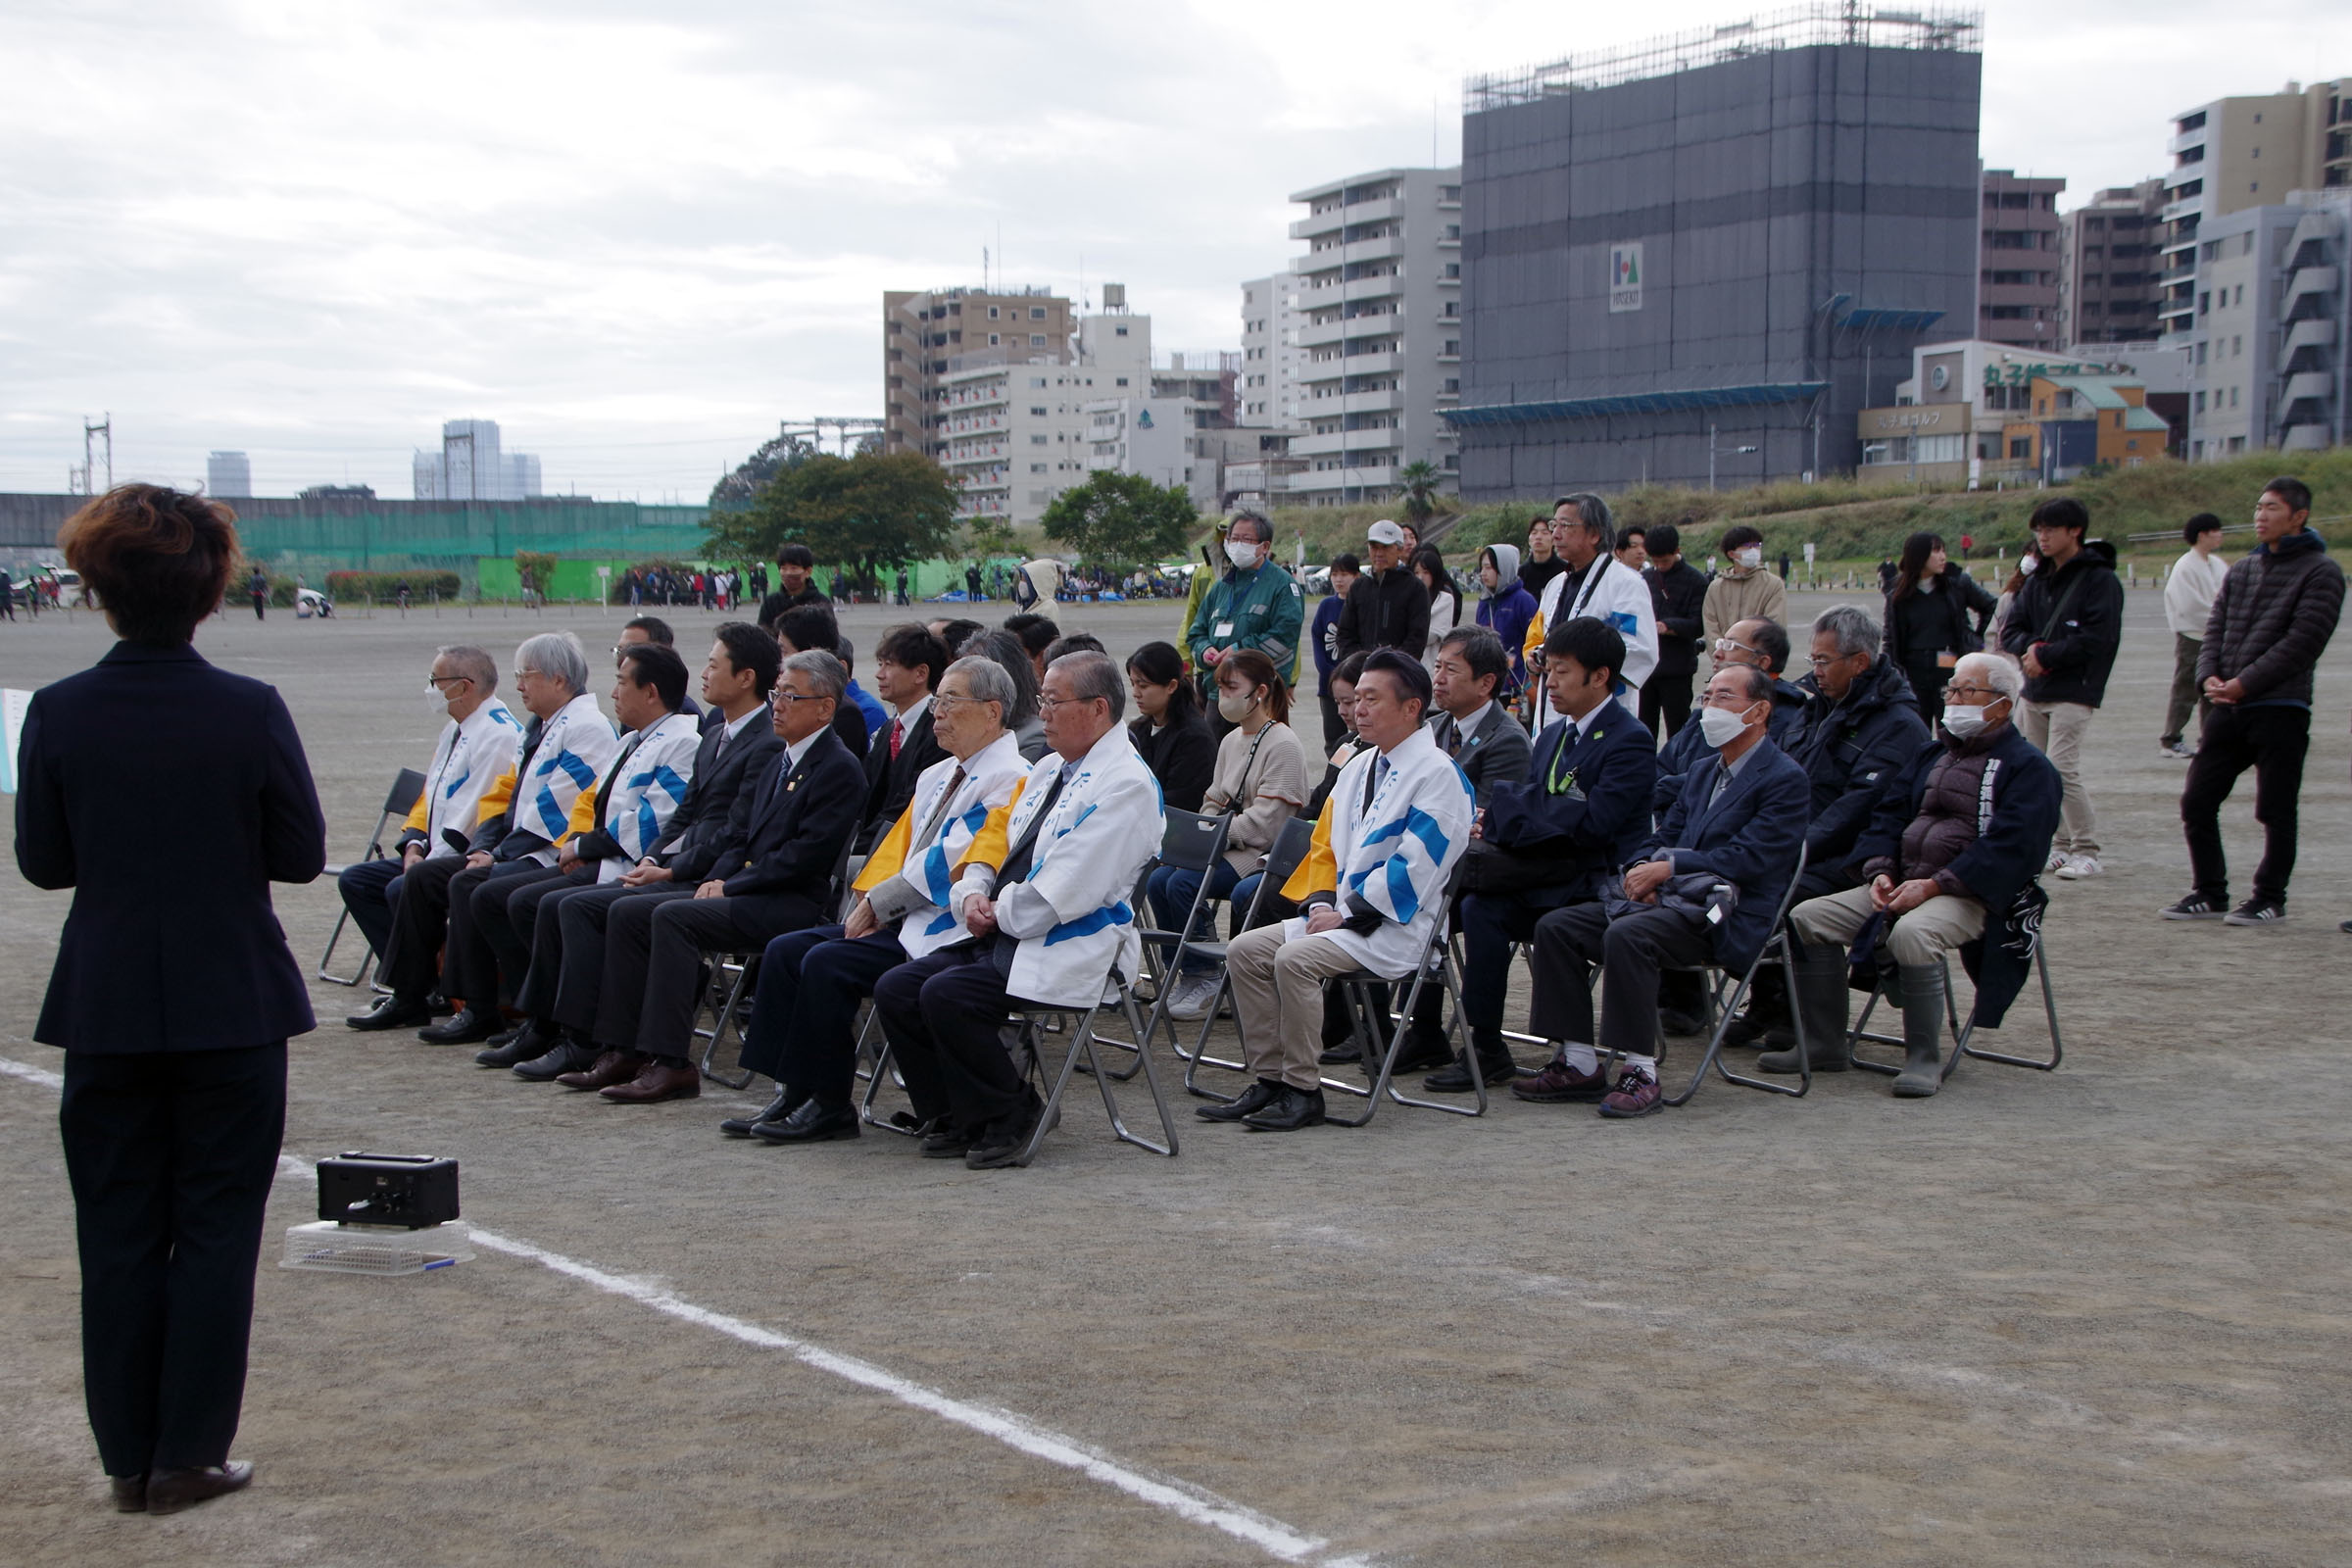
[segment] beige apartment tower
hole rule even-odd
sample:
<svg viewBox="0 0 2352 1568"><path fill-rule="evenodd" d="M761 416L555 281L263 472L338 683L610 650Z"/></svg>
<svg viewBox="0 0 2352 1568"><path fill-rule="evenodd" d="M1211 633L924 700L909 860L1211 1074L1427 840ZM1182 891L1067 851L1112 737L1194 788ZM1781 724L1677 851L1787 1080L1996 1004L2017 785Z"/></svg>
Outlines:
<svg viewBox="0 0 2352 1568"><path fill-rule="evenodd" d="M956 287L921 291L886 291L883 300L885 452L912 451L940 459L948 449L940 404L949 378L969 370L1023 364L1061 365L1071 363L1074 322L1071 301L1042 288L997 291Z"/></svg>

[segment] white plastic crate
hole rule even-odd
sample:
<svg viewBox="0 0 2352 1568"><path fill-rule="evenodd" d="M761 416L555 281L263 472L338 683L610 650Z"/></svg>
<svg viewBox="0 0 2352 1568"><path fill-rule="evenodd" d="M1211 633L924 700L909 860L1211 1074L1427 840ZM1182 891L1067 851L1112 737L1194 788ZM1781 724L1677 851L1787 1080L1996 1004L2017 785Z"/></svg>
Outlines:
<svg viewBox="0 0 2352 1568"><path fill-rule="evenodd" d="M280 1268L388 1276L417 1274L472 1258L468 1232L458 1222L417 1230L316 1221L288 1228Z"/></svg>

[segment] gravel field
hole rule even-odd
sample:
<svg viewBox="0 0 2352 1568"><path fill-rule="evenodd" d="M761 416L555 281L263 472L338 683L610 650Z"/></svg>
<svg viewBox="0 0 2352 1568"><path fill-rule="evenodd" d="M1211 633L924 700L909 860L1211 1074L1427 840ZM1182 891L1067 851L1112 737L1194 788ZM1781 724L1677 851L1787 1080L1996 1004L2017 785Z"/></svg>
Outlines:
<svg viewBox="0 0 2352 1568"><path fill-rule="evenodd" d="M1825 1076L1793 1102L1712 1084L1686 1109L1628 1124L1503 1099L1479 1122L1389 1105L1370 1128L1269 1137L1185 1120L1176 1160L1114 1144L1084 1082L1034 1168L975 1174L883 1136L791 1152L722 1141L713 1125L752 1093L634 1109L475 1069L470 1053L343 1029L364 995L315 984L323 1028L294 1043L288 1155L366 1148L459 1157L467 1218L495 1238L457 1268L390 1281L277 1270L282 1229L314 1216L308 1173L281 1181L267 1236L240 1454L260 1465L252 1491L166 1520L111 1514L80 1402L73 1217L55 1129L57 1053L28 1039L69 898L0 878L0 1319L1 1431L0 1563L220 1565L894 1563L932 1558L1039 1563L2352 1563L2352 1430L2344 1300L2352 1285L2345 1062L2352 906L2352 657L2341 638L2322 669L2292 920L2270 931L2162 923L2154 911L2187 888L2176 805L2183 766L2154 755L2172 656L2157 594L2139 590L2089 760L2109 874L2053 888L2048 929L2068 1055L2055 1075L1970 1062L1936 1100L1897 1103L1876 1075ZM476 640L504 661L521 635L567 623L601 656L622 612L512 611L305 621L234 613L200 629L204 655L281 688L310 749L338 861L360 852L390 774L425 762L433 732L417 691L435 644ZM88 613L0 626L0 686L34 687L92 662L112 639ZM339 906L330 879L277 893L292 949L310 971ZM1120 655L1175 623L1160 606L1061 609ZM2238 897L2258 846L2248 778L2230 811ZM860 607L844 623L863 650L899 612ZM2017 1050L2046 1039L2023 1002L1999 1039ZM158 779L157 873L181 823ZM717 616L675 615L691 667Z"/></svg>

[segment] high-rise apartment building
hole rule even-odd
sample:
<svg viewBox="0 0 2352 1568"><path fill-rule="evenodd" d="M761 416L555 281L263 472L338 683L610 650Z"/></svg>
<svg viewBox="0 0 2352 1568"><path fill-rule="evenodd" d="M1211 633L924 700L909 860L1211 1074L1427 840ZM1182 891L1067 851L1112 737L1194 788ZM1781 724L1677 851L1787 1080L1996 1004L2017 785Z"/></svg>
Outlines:
<svg viewBox="0 0 2352 1568"><path fill-rule="evenodd" d="M1288 445L1304 466L1289 479L1290 500L1313 505L1378 499L1395 491L1401 466L1422 460L1451 471L1457 443L1440 414L1453 407L1460 395L1461 189L1459 169L1398 169L1364 173L1298 191L1290 198L1308 212L1291 224L1291 237L1306 243L1308 253L1293 261L1299 319L1296 423L1304 430Z"/></svg>
<svg viewBox="0 0 2352 1568"><path fill-rule="evenodd" d="M2176 166L2165 178L2165 297L2160 311L2162 330L2169 334L2196 332L2198 244L2203 223L2252 208L2283 202L2291 191L2316 191L2352 186L2352 76L2306 87L2291 81L2280 94L2219 99L2175 116L2171 148Z"/></svg>
<svg viewBox="0 0 2352 1568"><path fill-rule="evenodd" d="M1024 364L1068 365L1072 358L1073 313L1070 301L1040 287L999 291L954 287L915 292L888 290L883 297L884 451L913 451L943 459L949 446L943 398L953 375ZM1115 284L1104 289L1106 308Z"/></svg>
<svg viewBox="0 0 2352 1568"><path fill-rule="evenodd" d="M1151 318L1126 312L1123 287L1110 283L1103 292L1117 307L1080 320L1068 359L1058 361L1044 353L932 373L927 433L932 453L960 486L959 517L995 520L1017 526L1036 522L1060 492L1081 483L1096 465L1092 406L1105 399L1152 396Z"/></svg>
<svg viewBox="0 0 2352 1568"><path fill-rule="evenodd" d="M206 493L213 498L252 498L253 492L250 465L247 454L241 451L214 451L208 455Z"/></svg>
<svg viewBox="0 0 2352 1568"><path fill-rule="evenodd" d="M414 495L416 500L515 500L543 495L541 459L532 455L503 452L499 424L487 419L461 419L444 422L439 451L416 451L413 464Z"/></svg>
<svg viewBox="0 0 2352 1568"><path fill-rule="evenodd" d="M1976 328L1983 191L1978 151L1982 58L1979 13L1937 8L1877 12L1820 0L1801 9L1468 82L1463 124L1463 396L1450 417L1461 436L1461 493L1466 500L1532 498L1650 481L1743 483L1856 465L1859 412L1888 404L1917 344Z"/></svg>
<svg viewBox="0 0 2352 1568"><path fill-rule="evenodd" d="M2022 177L2007 170L1985 170L1983 174L1978 315L1978 337L1985 341L2036 348L2053 348L2061 344L2061 224L2056 200L2065 187L2064 178Z"/></svg>
<svg viewBox="0 0 2352 1568"><path fill-rule="evenodd" d="M2197 246L2188 441L2188 457L2209 460L2269 448L2303 452L2344 443L2348 436L2346 377L2352 317L2352 188L2308 194L2297 202L2247 209L2202 221Z"/></svg>
<svg viewBox="0 0 2352 1568"><path fill-rule="evenodd" d="M1237 419L1244 426L1285 429L1301 428L1300 388L1306 352L1299 344L1301 281L1297 273L1284 272L1243 283L1243 329Z"/></svg>
<svg viewBox="0 0 2352 1568"><path fill-rule="evenodd" d="M2065 346L2142 342L2157 336L2157 310L2162 299L2163 181L2153 177L2133 185L2100 191L2088 204L2061 216L2059 233L2059 340Z"/></svg>

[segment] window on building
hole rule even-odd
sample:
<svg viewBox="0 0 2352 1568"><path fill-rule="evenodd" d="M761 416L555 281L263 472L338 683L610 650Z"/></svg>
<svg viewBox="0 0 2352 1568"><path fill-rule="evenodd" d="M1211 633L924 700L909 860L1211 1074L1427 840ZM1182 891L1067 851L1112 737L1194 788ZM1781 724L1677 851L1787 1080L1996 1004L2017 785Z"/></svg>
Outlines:
<svg viewBox="0 0 2352 1568"><path fill-rule="evenodd" d="M1001 346L1001 334L997 333L991 333L988 340L991 347Z"/></svg>
<svg viewBox="0 0 2352 1568"><path fill-rule="evenodd" d="M1047 312L1044 307L1032 306L1029 311L1029 318L1033 320L1043 320L1047 318Z"/></svg>
<svg viewBox="0 0 2352 1568"><path fill-rule="evenodd" d="M2009 457L2013 460L2024 460L2031 457L2031 437L2014 437L2009 440Z"/></svg>
<svg viewBox="0 0 2352 1568"><path fill-rule="evenodd" d="M1048 435L1041 433L1031 435L1030 440L1033 445L1043 446L1048 444Z"/></svg>

